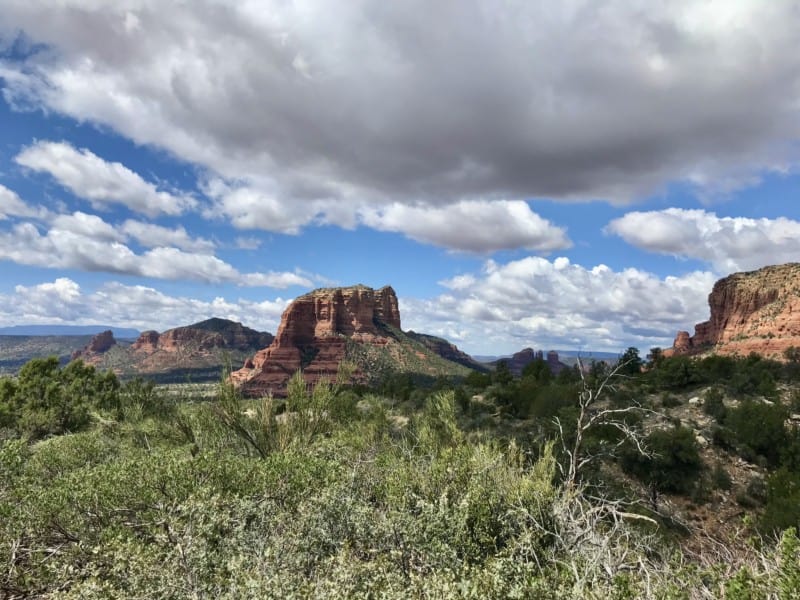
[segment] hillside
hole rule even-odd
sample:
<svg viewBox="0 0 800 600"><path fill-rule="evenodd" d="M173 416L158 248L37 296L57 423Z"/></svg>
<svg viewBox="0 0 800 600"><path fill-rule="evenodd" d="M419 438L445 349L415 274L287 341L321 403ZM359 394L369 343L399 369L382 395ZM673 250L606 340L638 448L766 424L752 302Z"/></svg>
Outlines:
<svg viewBox="0 0 800 600"><path fill-rule="evenodd" d="M162 382L183 382L188 380L196 382L217 380L224 369L242 364L248 355L272 341L273 335L256 331L231 320L214 318L198 323L161 332L145 331L132 343L118 342L110 331L96 335L89 343L72 355L72 359L80 359L102 370L109 369L123 377L144 376Z"/></svg>
<svg viewBox="0 0 800 600"><path fill-rule="evenodd" d="M75 351L86 346L91 341L92 335L0 335L0 375L15 374L26 362L36 357L57 356L62 363L68 362Z"/></svg>

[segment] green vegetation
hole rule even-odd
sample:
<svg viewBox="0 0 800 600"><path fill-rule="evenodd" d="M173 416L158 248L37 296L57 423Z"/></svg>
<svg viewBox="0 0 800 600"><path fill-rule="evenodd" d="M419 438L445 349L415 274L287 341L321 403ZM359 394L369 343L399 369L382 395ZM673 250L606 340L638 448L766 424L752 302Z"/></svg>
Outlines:
<svg viewBox="0 0 800 600"><path fill-rule="evenodd" d="M691 361L661 357L644 369L623 367L624 377L603 363L554 375L534 362L517 378L501 366L490 374L473 372L459 379L431 378L424 387L409 374L391 370L371 387L351 388L341 380L308 387L299 373L290 381L287 398L244 399L223 379L210 399L182 397L142 379L121 384L116 377L76 362L62 368L56 359L32 360L15 379L0 379L0 597L117 598L340 598L344 597L419 598L793 598L800 592L800 434L785 421L795 380L791 368L751 358ZM740 524L755 541L723 553L683 554L686 530L669 507L676 503L697 504L720 492L739 497L748 517ZM746 482L729 468L734 454L761 465L765 478L753 476ZM707 465L699 434L712 441L712 428L726 444ZM682 394L695 394L705 402L694 410Z"/></svg>

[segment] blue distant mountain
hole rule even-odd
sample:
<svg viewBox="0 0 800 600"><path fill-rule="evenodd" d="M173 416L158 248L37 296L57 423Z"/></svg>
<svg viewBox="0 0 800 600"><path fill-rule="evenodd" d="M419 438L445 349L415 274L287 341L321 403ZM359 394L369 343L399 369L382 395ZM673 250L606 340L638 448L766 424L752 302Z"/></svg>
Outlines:
<svg viewBox="0 0 800 600"><path fill-rule="evenodd" d="M137 338L140 333L138 330L129 328L120 328L111 326L99 325L78 325L74 326L66 325L18 325L9 327L0 327L0 335L39 336L69 336L92 335L105 331L111 330L115 338L120 339L130 339Z"/></svg>

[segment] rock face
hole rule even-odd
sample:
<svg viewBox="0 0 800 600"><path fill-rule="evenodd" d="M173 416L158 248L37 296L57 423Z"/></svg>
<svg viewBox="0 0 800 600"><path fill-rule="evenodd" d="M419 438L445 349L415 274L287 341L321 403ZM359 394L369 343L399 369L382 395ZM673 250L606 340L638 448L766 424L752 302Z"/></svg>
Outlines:
<svg viewBox="0 0 800 600"><path fill-rule="evenodd" d="M143 354L153 354L159 352L175 353L184 351L189 348L200 352L217 348L223 348L247 351L253 348L269 344L273 338L269 333L255 331L238 323L222 319L213 318L193 325L171 329L160 334L155 331L144 331L130 347L133 352Z"/></svg>
<svg viewBox="0 0 800 600"><path fill-rule="evenodd" d="M765 267L756 271L733 274L716 282L708 298L710 310L710 320L695 325L694 336L685 331L678 332L673 347L664 353L668 355L690 355L711 352L719 354L745 356L752 352L771 358L781 359L785 350L792 346L800 348L800 264L791 263L783 265Z"/></svg>
<svg viewBox="0 0 800 600"><path fill-rule="evenodd" d="M89 364L98 364L102 359L102 355L116 345L117 343L111 330L108 330L95 335L87 346L80 350L76 350L71 357L72 360L80 359Z"/></svg>
<svg viewBox="0 0 800 600"><path fill-rule="evenodd" d="M531 348L526 348L514 354L509 358L503 359L508 366L510 371L518 377L522 375L522 373L526 366L535 360L541 360L545 361L553 375L557 375L567 366L560 362L558 353L553 350L549 351L546 356L542 350L535 351ZM498 361L492 364L497 364Z"/></svg>
<svg viewBox="0 0 800 600"><path fill-rule="evenodd" d="M255 331L239 323L224 319L213 318L196 324L171 329L161 333L154 330L142 332L133 344L121 343L117 344L110 331L96 336L86 348L73 354L72 358L79 358L102 369L110 369L122 376L143 376L165 382L206 381L218 381L224 369L232 364L240 364L248 355L272 342L273 336L268 333Z"/></svg>
<svg viewBox="0 0 800 600"><path fill-rule="evenodd" d="M392 344L391 327L399 332L401 323L396 294L390 286L376 290L360 285L351 287L318 289L297 298L284 312L275 338L270 346L260 351L238 371L232 373L232 380L250 395L272 393L279 396L284 394L288 380L297 371L302 369L306 380L312 384L324 377L335 378L339 364L346 358L348 340L375 345Z"/></svg>

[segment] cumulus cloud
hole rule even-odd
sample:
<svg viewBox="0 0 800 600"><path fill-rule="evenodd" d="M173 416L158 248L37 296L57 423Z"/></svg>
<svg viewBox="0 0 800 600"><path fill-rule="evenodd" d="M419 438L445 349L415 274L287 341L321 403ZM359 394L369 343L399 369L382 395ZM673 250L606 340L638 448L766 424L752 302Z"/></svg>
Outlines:
<svg viewBox="0 0 800 600"><path fill-rule="evenodd" d="M7 325L23 323L40 324L66 323L71 324L88 324L105 323L133 328L162 330L214 317L232 319L255 329L275 332L288 301L280 298L259 302L242 299L230 300L220 297L208 301L179 296L171 296L148 286L129 286L110 281L95 291L86 291L70 278L59 278L54 281L30 286L17 285L12 293L0 294L0 324Z"/></svg>
<svg viewBox="0 0 800 600"><path fill-rule="evenodd" d="M11 217L26 217L43 218L47 216L48 211L42 207L33 208L28 205L12 190L0 184L0 220L5 220Z"/></svg>
<svg viewBox="0 0 800 600"><path fill-rule="evenodd" d="M84 271L114 273L171 280L184 280L214 283L231 283L243 286L262 286L283 288L295 285L309 287L313 285L310 278L301 274L288 272L242 273L228 263L211 254L199 252L187 252L174 246L158 246L137 255L126 243L124 226L120 232L97 216L76 212L70 215L56 215L43 234L37 226L29 222L18 223L6 231L0 231L0 260L5 259L21 264L50 268L75 269ZM133 231L145 236L153 232L134 224Z"/></svg>
<svg viewBox="0 0 800 600"><path fill-rule="evenodd" d="M759 268L765 265L800 261L800 222L782 217L778 219L733 217L720 217L711 211L670 208L660 211L631 212L613 221L606 227L606 231L619 236L630 244L651 252L701 260L710 263L719 274Z"/></svg>
<svg viewBox="0 0 800 600"><path fill-rule="evenodd" d="M25 149L15 157L15 161L20 165L36 171L47 172L76 196L89 200L94 208L100 209L109 204L121 204L132 210L152 217L159 214L178 215L196 204L192 198L158 190L156 186L144 180L137 174L118 162L107 162L87 149L76 149L66 142L40 141Z"/></svg>
<svg viewBox="0 0 800 600"><path fill-rule="evenodd" d="M365 211L362 215L363 223L378 230L401 232L412 239L456 250L480 253L519 248L547 252L572 246L564 230L555 226L532 211L527 203L522 201L461 201L453 205L444 207L412 206L395 203L385 208Z"/></svg>
<svg viewBox="0 0 800 600"><path fill-rule="evenodd" d="M440 283L449 290L440 296L427 300L400 298L405 327L445 336L457 333L459 337L452 337L470 351L484 353L486 348L515 351L527 346L539 348L586 349L618 351L632 345L643 347L670 345L677 329L685 329L708 317L707 296L716 278L709 272L692 272L679 277L661 277L636 269L614 270L604 265L588 268L573 264L563 256L552 260L532 256L502 264L489 259L480 273L463 274Z"/></svg>
<svg viewBox="0 0 800 600"><path fill-rule="evenodd" d="M140 221L128 220L123 223L121 230L125 235L129 236L145 247L151 248L172 246L185 251L207 253L213 251L215 246L212 241L201 238L192 238L182 226L170 228Z"/></svg>
<svg viewBox="0 0 800 600"><path fill-rule="evenodd" d="M20 31L48 49L0 64L6 100L18 107L39 107L108 126L138 143L156 145L229 181L241 182L250 191L221 196L218 208L238 227L293 232L312 222L353 222L353 203L394 210L394 204L456 206L460 200L510 200L543 197L567 199L601 198L621 204L654 193L670 182L683 180L702 192L728 191L757 182L764 172L796 169L800 134L800 11L790 2L684 0L655 4L629 0L505 3L501 11L491 0L438 3L368 1L332 4L324 0L221 4L215 0L88 3L80 1L6 0L0 32L10 39ZM36 161L85 195L96 188L95 202L121 201L151 212L181 210L174 200L156 196L150 186L134 198L120 192L117 169L97 182L81 172L67 173L40 147ZM92 155L72 150L67 164L92 162Z"/></svg>

